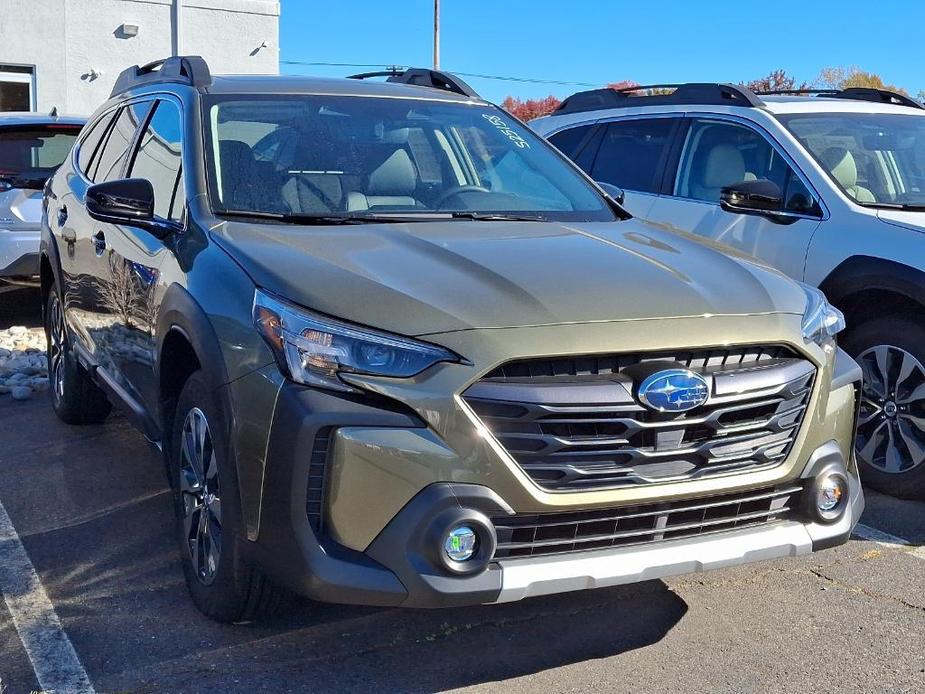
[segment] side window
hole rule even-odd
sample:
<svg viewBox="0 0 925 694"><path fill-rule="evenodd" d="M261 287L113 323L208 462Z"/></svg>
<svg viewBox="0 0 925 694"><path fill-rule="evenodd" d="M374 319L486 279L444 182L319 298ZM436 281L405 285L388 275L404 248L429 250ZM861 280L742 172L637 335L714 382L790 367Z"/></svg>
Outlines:
<svg viewBox="0 0 925 694"><path fill-rule="evenodd" d="M680 197L715 203L719 203L721 190L730 185L746 181L768 180L776 184L782 192L794 198L794 204L800 206L799 197L807 197L811 206L812 197L787 163L765 137L748 127L728 122L704 120L694 120L687 135L675 183L674 194Z"/></svg>
<svg viewBox="0 0 925 694"><path fill-rule="evenodd" d="M676 121L672 118L632 119L611 123L607 127L590 174L594 180L611 184L627 190L654 193L658 192L664 164L671 141L671 135Z"/></svg>
<svg viewBox="0 0 925 694"><path fill-rule="evenodd" d="M585 137L594 126L591 124L566 129L558 132L550 136L547 140L564 154L574 160L578 152L579 146L583 144Z"/></svg>
<svg viewBox="0 0 925 694"><path fill-rule="evenodd" d="M95 182L104 182L120 178L131 145L138 127L144 120L151 107L151 102L138 102L125 107L121 110L109 132L109 136L98 157L94 167L93 175L89 177Z"/></svg>
<svg viewBox="0 0 925 694"><path fill-rule="evenodd" d="M172 101L161 100L157 102L155 110L142 135L129 172L130 177L147 179L152 183L155 197L155 215L164 219L181 220L185 202L185 193L182 182L181 161L181 132L182 122L180 110Z"/></svg>
<svg viewBox="0 0 925 694"><path fill-rule="evenodd" d="M408 147L413 160L418 170L421 181L426 184L441 184L443 179L441 164L438 154L422 128L409 128L408 135Z"/></svg>
<svg viewBox="0 0 925 694"><path fill-rule="evenodd" d="M100 143L106 133L109 126L116 115L116 110L106 114L89 126L88 131L79 144L78 155L78 166L81 172L89 178L89 170Z"/></svg>

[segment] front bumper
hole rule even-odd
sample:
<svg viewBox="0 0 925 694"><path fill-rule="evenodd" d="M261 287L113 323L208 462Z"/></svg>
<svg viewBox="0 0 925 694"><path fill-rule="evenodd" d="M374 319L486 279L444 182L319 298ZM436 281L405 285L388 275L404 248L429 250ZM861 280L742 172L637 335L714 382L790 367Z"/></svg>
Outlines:
<svg viewBox="0 0 925 694"><path fill-rule="evenodd" d="M558 493L540 488L498 450L496 443L475 425L458 396L493 360L480 365L440 364L415 379L373 379L357 384L367 393L356 396L321 391L285 382L273 364L227 385L240 416L235 421L234 444L247 536L243 546L275 578L303 595L321 601L392 606L438 607L500 602L535 595L642 580L818 550L846 542L864 506L852 453L857 391L857 367L845 354L809 349L820 370L803 428L786 461L775 468L698 480L598 491ZM850 481L850 507L838 523L824 526L797 515L767 525L707 535L540 557L495 559L483 570L467 576L448 572L435 557L434 519L472 509L488 519L511 514L567 513L696 500L715 495L745 493L808 479L818 456L836 459ZM661 321L641 333L626 326L589 326L579 343L548 348L560 352L589 352L591 344L629 344L628 349L653 349L658 345L684 345L685 335L671 335L678 322ZM479 347L501 353L510 341L492 334L461 336L472 344L449 344L458 353L474 355ZM762 344L776 344L796 329L780 316L758 321L766 327L754 338ZM741 329L736 321L713 319L719 341ZM528 343L559 340L564 332L539 327ZM323 487L317 487L318 460L324 476Z"/></svg>

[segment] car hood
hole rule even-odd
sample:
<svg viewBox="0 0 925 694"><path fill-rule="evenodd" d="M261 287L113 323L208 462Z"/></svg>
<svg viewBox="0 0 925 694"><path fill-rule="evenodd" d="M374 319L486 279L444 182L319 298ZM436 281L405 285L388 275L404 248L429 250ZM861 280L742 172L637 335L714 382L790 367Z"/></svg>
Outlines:
<svg viewBox="0 0 925 694"><path fill-rule="evenodd" d="M925 232L925 212L919 211L910 211L882 209L877 211L878 218L882 221L892 225L920 232Z"/></svg>
<svg viewBox="0 0 925 694"><path fill-rule="evenodd" d="M752 260L723 254L695 240L653 228L635 219L621 222L584 224L468 221L400 223L318 227L224 221L212 230L214 239L241 264L259 286L318 312L407 335L421 335L469 329L694 316L775 313L802 313L806 299L801 289L781 274Z"/></svg>

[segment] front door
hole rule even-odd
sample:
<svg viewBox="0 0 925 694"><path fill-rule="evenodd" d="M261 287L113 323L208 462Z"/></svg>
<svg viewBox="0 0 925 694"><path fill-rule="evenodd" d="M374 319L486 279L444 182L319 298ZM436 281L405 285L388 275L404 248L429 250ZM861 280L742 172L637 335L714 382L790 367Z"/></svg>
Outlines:
<svg viewBox="0 0 925 694"><path fill-rule="evenodd" d="M803 279L806 254L811 239L821 222L820 214L816 212L816 197L803 178L766 137L754 129L741 123L707 117L691 119L686 135L679 162L672 174L671 194L662 195L649 212L649 220L669 230L687 232L705 237L761 259L797 279ZM720 205L720 191L726 186L745 181L762 179L774 181L783 193L782 211L789 215L776 218L727 212Z"/></svg>

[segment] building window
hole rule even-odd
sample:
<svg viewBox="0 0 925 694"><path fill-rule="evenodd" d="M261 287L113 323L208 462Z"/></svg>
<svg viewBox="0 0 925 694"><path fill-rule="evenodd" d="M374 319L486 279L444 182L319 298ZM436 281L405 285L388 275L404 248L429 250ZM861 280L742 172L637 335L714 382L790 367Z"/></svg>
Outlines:
<svg viewBox="0 0 925 694"><path fill-rule="evenodd" d="M29 67L4 65L0 65L0 112L19 111L33 111L35 107L34 69Z"/></svg>

